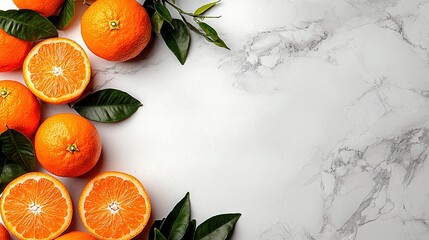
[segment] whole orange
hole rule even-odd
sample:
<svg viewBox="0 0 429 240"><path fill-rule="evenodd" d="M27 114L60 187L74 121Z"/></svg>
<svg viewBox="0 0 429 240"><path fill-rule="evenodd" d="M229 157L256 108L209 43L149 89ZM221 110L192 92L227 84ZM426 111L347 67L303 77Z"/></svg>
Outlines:
<svg viewBox="0 0 429 240"><path fill-rule="evenodd" d="M46 17L48 17L56 14L62 6L63 5L65 0L12 0L19 9L29 9L37 12Z"/></svg>
<svg viewBox="0 0 429 240"><path fill-rule="evenodd" d="M26 41L22 40L10 35L0 28L0 72L5 72L12 71L22 66L23 63L26 56L31 49L33 43Z"/></svg>
<svg viewBox="0 0 429 240"><path fill-rule="evenodd" d="M8 240L10 239L10 235L9 233L3 224L0 223L0 239L3 240Z"/></svg>
<svg viewBox="0 0 429 240"><path fill-rule="evenodd" d="M40 119L40 107L37 99L24 85L19 82L10 80L0 80L0 133L7 129L6 125L10 128L14 129L22 133L29 138L33 135L39 125Z"/></svg>
<svg viewBox="0 0 429 240"><path fill-rule="evenodd" d="M151 24L150 19L144 7L135 0L97 0L86 10L81 19L81 31L82 37L88 48L96 55L107 60L120 62L129 60L137 56L147 45L151 37Z"/></svg>
<svg viewBox="0 0 429 240"><path fill-rule="evenodd" d="M64 177L76 177L84 174L91 170L96 164L100 157L102 145L99 135L95 126L86 119L78 115L69 113L64 113L51 116L42 123L36 132L34 144L36 157L40 164L47 170L53 174Z"/></svg>
<svg viewBox="0 0 429 240"><path fill-rule="evenodd" d="M56 240L96 240L96 238L89 234L84 232L77 231L73 231L56 238Z"/></svg>

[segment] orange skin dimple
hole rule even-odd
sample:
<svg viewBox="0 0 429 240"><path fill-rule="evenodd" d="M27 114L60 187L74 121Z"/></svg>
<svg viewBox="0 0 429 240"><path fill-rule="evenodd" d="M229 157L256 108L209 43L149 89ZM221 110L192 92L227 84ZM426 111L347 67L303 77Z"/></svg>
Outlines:
<svg viewBox="0 0 429 240"><path fill-rule="evenodd" d="M39 125L40 119L40 106L37 99L24 85L19 82L10 80L0 80L0 133L7 129L6 125L10 128L20 132L29 138L33 135Z"/></svg>
<svg viewBox="0 0 429 240"><path fill-rule="evenodd" d="M126 0L122 1L112 0L98 0L91 5L84 13L81 20L81 29L82 37L89 49L96 55L110 61L117 61L121 62L129 60L137 56L147 45L151 37L151 24L150 19L145 9L136 0ZM112 28L112 22L116 25Z"/></svg>
<svg viewBox="0 0 429 240"><path fill-rule="evenodd" d="M23 64L25 58L31 49L33 43L19 39L8 34L2 29L0 27L0 72L8 72L20 68Z"/></svg>
<svg viewBox="0 0 429 240"><path fill-rule="evenodd" d="M12 0L19 9L30 9L35 11L46 17L48 17L56 14L62 6L65 0Z"/></svg>
<svg viewBox="0 0 429 240"><path fill-rule="evenodd" d="M56 240L96 240L96 238L87 233L82 232L78 231L73 231L56 238Z"/></svg>
<svg viewBox="0 0 429 240"><path fill-rule="evenodd" d="M101 141L96 128L93 124L81 116L74 114L65 113L52 116L44 121L36 132L34 145L37 159L44 168L55 175L66 177L76 177L84 174L93 168L98 161L101 153Z"/></svg>

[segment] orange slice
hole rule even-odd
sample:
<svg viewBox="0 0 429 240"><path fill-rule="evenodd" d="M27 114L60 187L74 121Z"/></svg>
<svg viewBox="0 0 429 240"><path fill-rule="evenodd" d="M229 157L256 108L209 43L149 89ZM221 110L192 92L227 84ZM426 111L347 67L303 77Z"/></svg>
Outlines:
<svg viewBox="0 0 429 240"><path fill-rule="evenodd" d="M3 192L0 202L2 220L9 231L19 239L37 240L42 239L54 239L63 233L70 224L73 212L71 198L65 186L58 180L48 174L37 172L31 172L18 177L7 185Z"/></svg>
<svg viewBox="0 0 429 240"><path fill-rule="evenodd" d="M134 177L128 174L119 172L105 172L97 176L88 183L81 194L79 201L79 214L83 224L90 233L98 239L107 239L111 240L120 239L130 239L139 234L145 227L149 219L151 211L151 206L149 197L144 187L140 181Z"/></svg>
<svg viewBox="0 0 429 240"><path fill-rule="evenodd" d="M82 47L72 40L64 38L50 38L39 43L30 51L25 60L23 66L23 72L25 83L32 93L45 102L56 104L62 104L70 102L80 97L90 80L91 72L89 59Z"/></svg>

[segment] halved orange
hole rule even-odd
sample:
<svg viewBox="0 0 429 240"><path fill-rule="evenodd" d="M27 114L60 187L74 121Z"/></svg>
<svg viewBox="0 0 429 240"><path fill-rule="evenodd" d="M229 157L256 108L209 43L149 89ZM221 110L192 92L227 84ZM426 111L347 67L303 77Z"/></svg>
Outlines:
<svg viewBox="0 0 429 240"><path fill-rule="evenodd" d="M79 200L79 214L83 224L90 233L98 239L107 239L111 240L122 239L130 239L139 234L145 227L149 219L151 212L151 205L149 197L144 187L140 181L134 177L128 174L120 172L106 172L98 175L87 184L82 193Z"/></svg>
<svg viewBox="0 0 429 240"><path fill-rule="evenodd" d="M31 172L18 177L7 185L3 192L0 202L2 220L9 231L19 239L37 240L42 239L54 239L63 233L70 224L73 213L71 198L65 186L57 179L47 174L39 172Z"/></svg>
<svg viewBox="0 0 429 240"><path fill-rule="evenodd" d="M62 104L70 102L80 97L90 80L91 75L90 62L83 48L75 42L69 39L63 38L51 38L43 41L38 44L30 51L25 60L23 66L23 73L25 82L30 91L39 98L46 102L56 104Z"/></svg>

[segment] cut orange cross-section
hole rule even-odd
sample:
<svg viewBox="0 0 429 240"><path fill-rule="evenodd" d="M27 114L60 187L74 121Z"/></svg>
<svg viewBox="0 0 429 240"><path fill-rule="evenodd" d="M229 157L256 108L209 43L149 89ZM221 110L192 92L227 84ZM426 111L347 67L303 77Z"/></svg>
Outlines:
<svg viewBox="0 0 429 240"><path fill-rule="evenodd" d="M137 179L129 174L118 172L106 172L98 175L87 184L82 193L79 200L79 214L83 224L88 231L98 239L107 239L111 240L122 239L131 239L142 231L146 225L149 219L151 211L151 204L147 193L141 182Z"/></svg>
<svg viewBox="0 0 429 240"><path fill-rule="evenodd" d="M63 38L50 38L39 43L30 51L25 60L23 66L23 73L25 82L30 91L39 98L44 101L49 103L58 104L68 103L80 97L88 84L90 80L91 72L89 60L84 50L75 42L69 39Z"/></svg>
<svg viewBox="0 0 429 240"><path fill-rule="evenodd" d="M38 172L31 172L18 177L7 185L3 192L0 202L2 220L9 231L19 239L35 240L46 239L54 239L63 233L70 224L73 213L71 198L65 186L57 179L47 174Z"/></svg>

